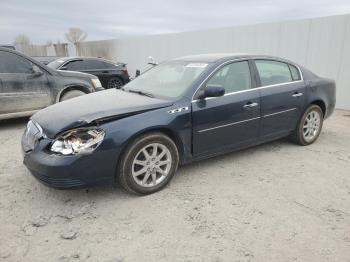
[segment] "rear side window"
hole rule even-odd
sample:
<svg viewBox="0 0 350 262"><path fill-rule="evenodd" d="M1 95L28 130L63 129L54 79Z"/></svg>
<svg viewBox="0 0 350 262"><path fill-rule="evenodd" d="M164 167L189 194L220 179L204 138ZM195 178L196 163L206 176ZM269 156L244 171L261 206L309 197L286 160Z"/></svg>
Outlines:
<svg viewBox="0 0 350 262"><path fill-rule="evenodd" d="M225 66L215 73L213 77L208 81L206 85L218 85L224 87L226 95L228 93L230 93L245 90L251 88L251 78L250 73L249 66L247 61L240 62L235 62Z"/></svg>
<svg viewBox="0 0 350 262"><path fill-rule="evenodd" d="M293 65L289 65L289 66L292 76L293 81L301 80L300 74L298 69L294 66Z"/></svg>
<svg viewBox="0 0 350 262"><path fill-rule="evenodd" d="M78 71L83 70L85 69L84 62L85 61L79 60L75 61L72 61L66 64L65 67L68 69L66 70L73 71Z"/></svg>
<svg viewBox="0 0 350 262"><path fill-rule="evenodd" d="M293 81L292 78L291 72L289 68L288 64L281 62L269 60L257 60L255 61L260 78L262 87L263 86L265 86L279 84Z"/></svg>
<svg viewBox="0 0 350 262"><path fill-rule="evenodd" d="M30 74L34 71L32 71L33 66L32 62L24 58L12 53L1 51L0 52L0 62L1 60L0 67L0 73L19 73Z"/></svg>
<svg viewBox="0 0 350 262"><path fill-rule="evenodd" d="M85 64L87 70L92 69L105 69L106 67L105 63L103 61L99 60L87 60L86 59Z"/></svg>
<svg viewBox="0 0 350 262"><path fill-rule="evenodd" d="M109 68L107 69L111 68L115 68L118 66L116 65L108 62L104 62L105 66L105 68ZM121 66L120 64L119 66Z"/></svg>

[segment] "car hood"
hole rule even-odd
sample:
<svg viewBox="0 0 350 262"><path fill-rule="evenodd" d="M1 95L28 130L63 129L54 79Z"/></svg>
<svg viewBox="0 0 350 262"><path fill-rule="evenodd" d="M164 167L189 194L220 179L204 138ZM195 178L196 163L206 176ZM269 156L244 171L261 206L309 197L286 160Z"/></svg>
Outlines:
<svg viewBox="0 0 350 262"><path fill-rule="evenodd" d="M70 129L88 125L94 122L104 121L108 121L160 108L171 106L173 102L166 100L156 98L152 98L133 93L123 91L115 89L111 89L102 91L85 95L55 104L37 112L32 118L35 121L42 127L46 136L53 139L57 134Z"/></svg>
<svg viewBox="0 0 350 262"><path fill-rule="evenodd" d="M91 74L81 72L73 71L60 70L56 70L57 73L62 76L69 77L82 77L97 78L97 77Z"/></svg>

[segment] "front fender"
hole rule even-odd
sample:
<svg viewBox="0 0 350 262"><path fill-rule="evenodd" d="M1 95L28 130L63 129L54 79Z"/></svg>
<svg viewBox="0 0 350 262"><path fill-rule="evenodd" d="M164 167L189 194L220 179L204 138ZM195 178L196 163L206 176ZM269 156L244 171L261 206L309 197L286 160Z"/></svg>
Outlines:
<svg viewBox="0 0 350 262"><path fill-rule="evenodd" d="M191 148L192 130L190 105L178 106L162 108L142 113L114 121L102 124L101 127L106 130L106 138L109 142L108 144L112 147L117 148L123 152L128 145L136 138L146 133L156 131L165 133L172 138L178 147L182 162L188 162L191 158ZM177 108L186 107L188 109L175 113L169 112Z"/></svg>

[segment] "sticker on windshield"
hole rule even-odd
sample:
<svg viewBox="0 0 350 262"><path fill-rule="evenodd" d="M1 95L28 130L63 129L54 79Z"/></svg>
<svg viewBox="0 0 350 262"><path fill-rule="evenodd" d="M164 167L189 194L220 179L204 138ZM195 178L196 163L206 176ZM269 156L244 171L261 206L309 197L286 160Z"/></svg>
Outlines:
<svg viewBox="0 0 350 262"><path fill-rule="evenodd" d="M186 65L186 67L197 68L203 68L207 66L209 64L205 63L190 63Z"/></svg>

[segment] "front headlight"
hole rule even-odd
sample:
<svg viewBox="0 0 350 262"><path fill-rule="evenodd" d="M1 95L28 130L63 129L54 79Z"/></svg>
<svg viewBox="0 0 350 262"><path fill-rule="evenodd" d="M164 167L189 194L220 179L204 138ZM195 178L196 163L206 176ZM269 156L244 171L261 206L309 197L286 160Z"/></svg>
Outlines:
<svg viewBox="0 0 350 262"><path fill-rule="evenodd" d="M93 84L95 88L101 88L102 86L102 85L99 79L97 78L93 78L91 79Z"/></svg>
<svg viewBox="0 0 350 262"><path fill-rule="evenodd" d="M101 129L97 128L82 128L73 130L67 132L58 137L52 144L50 150L52 152L64 155L83 154L89 153L93 151L100 145L103 140L105 136L105 131Z"/></svg>

